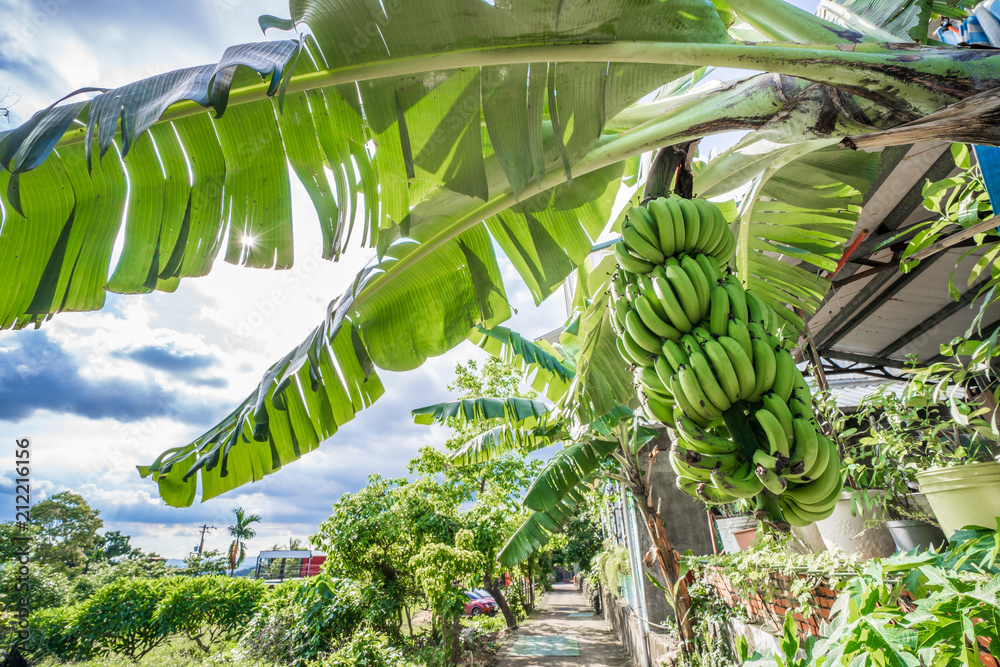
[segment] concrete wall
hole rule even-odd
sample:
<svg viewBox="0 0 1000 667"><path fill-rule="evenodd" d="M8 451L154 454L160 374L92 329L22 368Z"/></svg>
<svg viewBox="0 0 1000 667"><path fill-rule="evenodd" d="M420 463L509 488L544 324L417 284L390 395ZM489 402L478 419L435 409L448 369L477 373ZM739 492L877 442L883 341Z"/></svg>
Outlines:
<svg viewBox="0 0 1000 667"><path fill-rule="evenodd" d="M644 640L640 622L629 606L622 599L614 597L605 590L602 593L602 610L604 618L615 635L629 654L635 664L643 665L642 655L647 651L650 659L649 665L674 665L679 657L679 646L664 634L652 633Z"/></svg>
<svg viewBox="0 0 1000 667"><path fill-rule="evenodd" d="M682 554L689 549L696 555L708 555L714 552L705 506L675 487L676 475L669 464L668 455L671 442L665 431L661 431L661 435L649 444L649 448L655 447L660 450L652 470L650 481L654 508L659 501L666 533L674 549ZM667 602L664 592L650 583L645 575L641 575L644 587L649 621L661 624L668 618L674 619L673 610ZM642 517L637 515L637 524L643 529L638 531L641 554L647 553L652 543ZM655 566L646 570L651 575L662 585L666 585L659 567Z"/></svg>

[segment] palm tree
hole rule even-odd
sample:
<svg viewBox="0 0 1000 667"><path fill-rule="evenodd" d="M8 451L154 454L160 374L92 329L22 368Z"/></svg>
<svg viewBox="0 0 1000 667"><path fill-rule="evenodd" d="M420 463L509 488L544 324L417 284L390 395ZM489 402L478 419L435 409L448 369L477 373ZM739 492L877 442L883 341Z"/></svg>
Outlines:
<svg viewBox="0 0 1000 667"><path fill-rule="evenodd" d="M242 564L246 556L246 542L256 536L256 531L249 525L261 521L261 516L257 514L247 514L242 507L237 507L232 510L235 516L235 524L227 527L228 532L233 538L229 550L230 575L232 576L235 568Z"/></svg>
<svg viewBox="0 0 1000 667"><path fill-rule="evenodd" d="M595 16L592 5L522 1L492 5L475 0L443 5L432 0L387 3L383 14L356 12L349 0L302 0L288 20L261 17L262 28L309 31L306 37L230 47L219 63L153 76L95 97L45 109L20 127L0 134L0 248L6 279L0 286L0 328L38 324L58 312L101 308L106 290L129 293L174 289L182 278L207 274L224 244L226 261L252 267L287 268L292 262L288 164L309 191L323 228L325 256L336 260L353 236L378 249L378 260L361 271L309 337L266 371L260 385L220 423L192 442L169 450L139 472L153 477L168 505L190 506L201 476L204 500L261 478L316 447L384 393L377 369L408 370L464 341L477 324L493 328L511 315L493 244L501 247L539 303L582 264L609 220L618 189L633 181L638 157L656 148L730 130L749 130L747 138L695 175L695 192L711 196L750 186L734 224L739 240L736 266L743 281L777 306L792 326L802 323L789 305L813 312L830 283L817 273L834 269L857 220L858 204L877 174L877 154L834 149L838 145L885 145L922 138L961 139L982 115L1000 81L1000 53L914 44L912 35L924 36L935 11L959 12L938 2L917 12L914 0L862 3L842 0L837 25L777 0L735 0L718 8L708 0L622 1ZM696 89L705 65L757 68L770 74ZM123 211L125 230L120 259L106 279ZM977 95L975 104L953 109L939 122L934 112ZM587 372L575 381L578 394L601 379ZM977 141L998 144L996 130L986 124ZM885 131L906 125L903 140ZM788 223L788 212L808 222Z"/></svg>

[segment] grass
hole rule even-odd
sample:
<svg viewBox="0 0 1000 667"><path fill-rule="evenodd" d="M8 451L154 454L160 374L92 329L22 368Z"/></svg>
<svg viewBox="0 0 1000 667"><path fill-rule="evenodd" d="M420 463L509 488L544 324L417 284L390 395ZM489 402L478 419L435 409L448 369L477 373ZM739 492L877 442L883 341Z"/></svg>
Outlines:
<svg viewBox="0 0 1000 667"><path fill-rule="evenodd" d="M205 653L192 641L184 637L175 637L147 653L137 664L124 656L111 656L66 663L54 658L49 658L32 664L36 667L165 667L279 667L273 663L253 658L244 654L232 643L225 643L213 648L210 653Z"/></svg>

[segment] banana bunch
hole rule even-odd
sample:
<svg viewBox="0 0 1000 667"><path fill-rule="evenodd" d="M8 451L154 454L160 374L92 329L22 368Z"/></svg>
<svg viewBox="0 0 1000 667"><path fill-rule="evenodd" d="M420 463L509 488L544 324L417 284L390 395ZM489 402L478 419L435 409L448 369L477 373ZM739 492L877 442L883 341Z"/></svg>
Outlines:
<svg viewBox="0 0 1000 667"><path fill-rule="evenodd" d="M613 247L619 267L612 280L611 321L622 357L630 363L648 417L675 427L677 437L669 456L679 488L709 504L720 504L755 497L759 516L777 524L805 525L830 515L842 489L839 456L835 444L821 432L812 413L810 391L791 354L778 336L778 314L727 270L737 243L720 210L712 202L671 197L651 201L644 207L631 207L623 226L622 241Z"/></svg>

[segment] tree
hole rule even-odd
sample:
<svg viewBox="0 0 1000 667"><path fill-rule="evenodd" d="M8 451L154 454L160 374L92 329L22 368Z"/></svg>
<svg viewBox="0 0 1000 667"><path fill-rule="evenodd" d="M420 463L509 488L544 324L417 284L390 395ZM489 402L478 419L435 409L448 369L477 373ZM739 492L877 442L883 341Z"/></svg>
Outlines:
<svg viewBox="0 0 1000 667"><path fill-rule="evenodd" d="M246 542L256 537L256 531L249 525L262 521L259 514L247 514L242 507L237 507L232 510L235 516L235 523L226 529L233 538L228 553L228 561L231 576L236 568L243 563L246 556Z"/></svg>
<svg viewBox="0 0 1000 667"><path fill-rule="evenodd" d="M228 562L227 556L223 555L219 550L209 550L202 553L193 553L188 555L184 560L185 566L180 573L189 576L200 576L221 574L225 573Z"/></svg>
<svg viewBox="0 0 1000 667"><path fill-rule="evenodd" d="M39 532L34 549L34 555L38 562L49 564L72 577L82 571L88 560L86 552L92 549L97 539L97 530L103 526L103 520L99 518L99 511L90 507L82 496L71 492L62 492L38 503L31 508L31 520L38 528Z"/></svg>
<svg viewBox="0 0 1000 667"><path fill-rule="evenodd" d="M477 323L493 328L511 314L492 244L502 247L537 301L551 294L584 259L607 223L621 179L634 173L634 158L654 148L729 130L751 130L737 150L718 157L694 182L698 194L719 194L750 183L737 223L741 242L736 263L741 279L774 303L814 310L829 284L815 272L834 268L857 219L855 206L874 177L877 156L833 149L936 138L998 143L993 126L981 122L989 97L934 117L937 110L998 87L998 53L940 46L914 46L912 34L924 39L935 9L914 11L909 0L868 7L850 1L836 9L845 26L819 19L778 0L742 0L717 7L706 0L663 3L621 2L596 20L586 6L467 2L448 14L428 0L391 4L382 15L343 12L340 0L294 2L291 20L262 17L261 26L289 29L308 25L310 37L232 47L220 63L151 77L86 102L70 102L46 110L1 138L3 255L11 258L1 300L0 327L39 323L56 311L98 309L106 291L172 290L180 279L208 272L226 220L231 224L225 259L248 266L285 268L291 264L288 164L306 185L319 213L328 258L343 252L357 218L359 234L381 254L330 307L328 317L298 348L269 369L258 389L214 429L187 445L170 451L139 471L153 476L168 504L190 505L201 475L204 499L249 482L310 451L383 393L377 370L407 370L463 341ZM773 74L694 91L704 65L753 67ZM166 194L154 217L126 194L138 188ZM794 232L766 221L791 210L811 218ZM109 262L124 210L126 243L109 281ZM20 252L30 233L44 228L48 242ZM798 267L777 262L780 247L803 260ZM116 142L124 159L99 159ZM278 94L279 114L266 94Z"/></svg>
<svg viewBox="0 0 1000 667"><path fill-rule="evenodd" d="M458 526L454 517L457 506L453 496L443 492L439 484L433 480L421 479L411 483L404 479L388 480L374 474L369 479L369 484L355 494L343 494L334 505L331 516L322 523L310 541L326 553L324 571L333 576L369 585L380 593L390 606L395 619L401 619L409 603L417 600L423 592L410 566L411 559L428 543L451 543ZM390 635L399 636L399 623L394 627L385 629Z"/></svg>
<svg viewBox="0 0 1000 667"><path fill-rule="evenodd" d="M92 561L101 561L112 562L124 558L142 558L142 551L138 548L133 548L130 544L131 536L123 534L119 531L110 531L102 535L98 535L95 540L94 546L87 554L88 559Z"/></svg>

